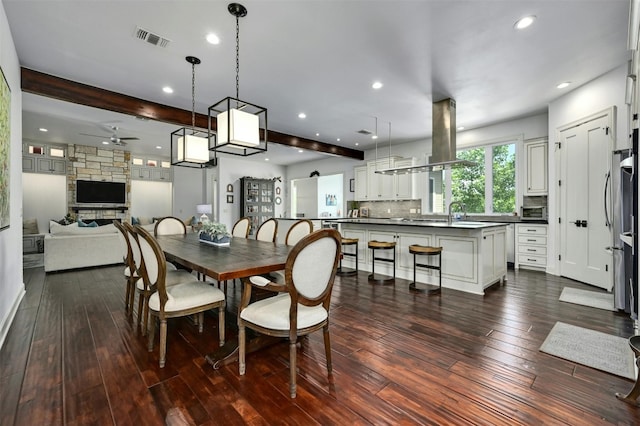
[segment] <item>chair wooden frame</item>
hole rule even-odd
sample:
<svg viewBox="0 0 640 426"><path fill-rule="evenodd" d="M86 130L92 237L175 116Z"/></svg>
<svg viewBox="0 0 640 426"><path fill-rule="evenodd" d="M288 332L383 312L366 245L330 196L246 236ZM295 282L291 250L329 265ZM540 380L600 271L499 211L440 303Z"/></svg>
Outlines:
<svg viewBox="0 0 640 426"><path fill-rule="evenodd" d="M133 300L135 296L135 287L136 283L139 278L137 274L136 268L133 256L132 248L129 240L128 231L120 221L114 219L113 223L114 225L122 235L126 246L126 254L123 259L126 267L125 272L126 282L125 311L132 315L133 309Z"/></svg>
<svg viewBox="0 0 640 426"><path fill-rule="evenodd" d="M278 226L278 221L274 218L270 218L261 224L258 228L256 232L256 240L272 242L276 241ZM273 235L271 236L269 235L270 238L265 239L264 236L261 236L261 230L263 235L270 226L273 226Z"/></svg>
<svg viewBox="0 0 640 426"><path fill-rule="evenodd" d="M231 233L233 237L247 238L249 234L250 226L250 217L242 217L233 225ZM244 226L245 228L243 233L241 227Z"/></svg>
<svg viewBox="0 0 640 426"><path fill-rule="evenodd" d="M285 245L294 245L302 238L298 237L296 240L292 240L292 238L296 238L299 227L306 226L308 227L308 231L305 236L313 232L313 224L310 220L306 219L300 219L291 226L287 232L285 239Z"/></svg>
<svg viewBox="0 0 640 426"><path fill-rule="evenodd" d="M138 271L145 282L145 286L158 292L160 310L152 309L147 302L147 308L151 316L157 317L160 322L160 339L159 362L161 368L165 367L166 359L167 333L167 319L198 314L197 322L200 334L203 330L204 312L211 309L218 308L218 325L220 346L224 346L225 336L225 312L226 302L223 294L222 300L174 311L165 312L165 307L169 298L167 291L166 280L167 272L165 255L158 243L150 233L137 224L134 229L140 241L143 261ZM151 265L147 265L150 260L146 258L143 244L147 244L154 254L157 268L157 275L155 281L151 281L148 269ZM153 351L155 332L155 319L149 322L148 339L148 350ZM210 285L193 279L193 282L206 286ZM217 288L209 287L221 293ZM178 284L178 286L187 284Z"/></svg>
<svg viewBox="0 0 640 426"><path fill-rule="evenodd" d="M299 336L304 336L320 329L323 331L327 368L329 374L332 370L331 351L329 327L329 312L332 290L340 257L341 243L340 234L334 229L322 229L305 236L294 246L288 256L285 268L285 284L280 284L270 281L261 286L251 282L251 278L243 278L244 287L238 313L239 369L239 374L244 376L246 369L246 327L266 335L285 338L289 338L290 366L290 396L295 399L296 393L296 343ZM308 298L299 293L293 280L293 270L296 260L301 252L312 243L325 238L330 238L334 240L336 249L331 272L323 292L314 298ZM249 305L251 298L251 291L254 286L261 289L288 294L290 298L289 315L289 330L279 330L266 328L248 321L242 318L242 313ZM321 305L327 311L327 318L319 323L299 330L297 323L298 317L298 304L311 307Z"/></svg>

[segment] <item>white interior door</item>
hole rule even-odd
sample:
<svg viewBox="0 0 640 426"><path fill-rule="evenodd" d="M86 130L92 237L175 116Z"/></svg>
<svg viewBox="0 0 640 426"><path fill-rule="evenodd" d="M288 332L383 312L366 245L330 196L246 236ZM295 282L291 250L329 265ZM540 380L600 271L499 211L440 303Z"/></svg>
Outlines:
<svg viewBox="0 0 640 426"><path fill-rule="evenodd" d="M605 216L605 197L604 192L606 179L610 164L611 142L612 140L608 114L561 131L560 212L560 263L561 275L608 290L612 289L611 253L604 249L612 242L611 231Z"/></svg>

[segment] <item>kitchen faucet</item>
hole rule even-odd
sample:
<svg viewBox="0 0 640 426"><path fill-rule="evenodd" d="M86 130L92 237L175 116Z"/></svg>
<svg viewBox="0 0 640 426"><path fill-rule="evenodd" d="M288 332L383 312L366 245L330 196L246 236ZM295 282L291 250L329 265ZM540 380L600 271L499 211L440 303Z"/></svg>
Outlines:
<svg viewBox="0 0 640 426"><path fill-rule="evenodd" d="M463 215L463 219L467 219L466 206L463 202L459 201L453 201L449 204L448 213L448 224L452 224L452 206L456 206L460 208L463 212L464 216Z"/></svg>

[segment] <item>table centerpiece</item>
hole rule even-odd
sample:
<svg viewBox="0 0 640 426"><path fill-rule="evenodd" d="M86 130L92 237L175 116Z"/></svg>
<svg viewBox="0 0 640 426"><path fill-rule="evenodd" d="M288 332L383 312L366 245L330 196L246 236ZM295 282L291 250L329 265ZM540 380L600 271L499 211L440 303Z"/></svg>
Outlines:
<svg viewBox="0 0 640 426"><path fill-rule="evenodd" d="M216 246L229 246L230 244L231 234L227 230L226 225L217 222L205 221L203 223L198 235L199 235L199 240L200 242Z"/></svg>

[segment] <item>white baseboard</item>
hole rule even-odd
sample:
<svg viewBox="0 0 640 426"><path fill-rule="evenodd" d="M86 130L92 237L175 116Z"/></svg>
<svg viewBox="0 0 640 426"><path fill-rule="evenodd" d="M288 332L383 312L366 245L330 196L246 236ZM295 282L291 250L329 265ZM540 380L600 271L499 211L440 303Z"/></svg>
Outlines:
<svg viewBox="0 0 640 426"><path fill-rule="evenodd" d="M17 312L19 306L23 298L26 293L24 283L22 283L21 289L13 303L11 308L6 317L2 319L2 322L0 328L0 349L2 348L5 340L7 336L11 325L14 319Z"/></svg>

